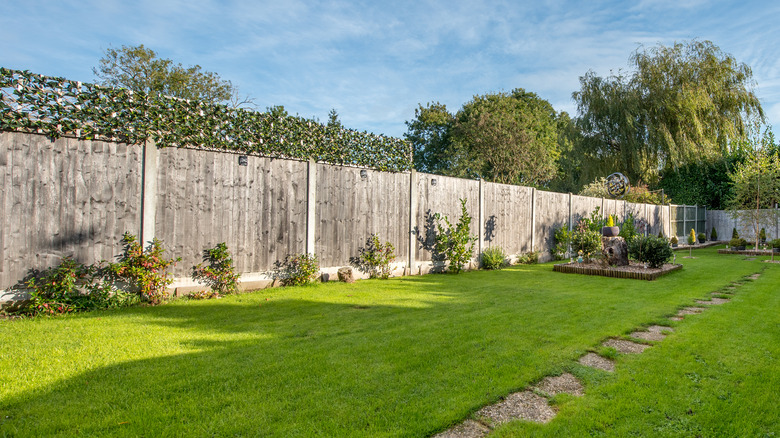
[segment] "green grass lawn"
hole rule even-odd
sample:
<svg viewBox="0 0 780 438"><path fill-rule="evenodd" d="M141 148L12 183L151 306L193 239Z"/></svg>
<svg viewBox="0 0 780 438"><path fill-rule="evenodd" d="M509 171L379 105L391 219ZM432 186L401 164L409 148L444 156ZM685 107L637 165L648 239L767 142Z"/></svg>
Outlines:
<svg viewBox="0 0 780 438"><path fill-rule="evenodd" d="M426 436L449 428L482 407L547 376L569 370L585 381L585 397L557 396L559 415L548 425L515 422L496 429L496 436L548 435L553 436L611 435L616 436L771 436L779 434L780 342L780 266L715 254L715 248L695 251L696 259L681 259L686 268L653 282L553 273L551 264L513 267L499 272L478 271L457 275L434 275L266 290L210 301L180 301L157 307L134 308L57 318L0 322L0 435L22 436L81 435L154 436ZM672 324L677 332L639 356L619 355L615 374L583 368L575 361L588 350L598 351L602 340L654 323ZM665 319L679 309L757 271L763 276L740 287L732 301L674 324Z"/></svg>

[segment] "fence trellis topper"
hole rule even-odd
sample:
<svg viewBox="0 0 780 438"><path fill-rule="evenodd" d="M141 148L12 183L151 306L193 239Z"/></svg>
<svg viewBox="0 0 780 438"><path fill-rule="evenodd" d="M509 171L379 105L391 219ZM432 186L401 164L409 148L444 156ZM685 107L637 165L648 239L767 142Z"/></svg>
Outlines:
<svg viewBox="0 0 780 438"><path fill-rule="evenodd" d="M159 147L200 147L241 151L279 158L310 159L334 164L364 166L381 170L404 171L412 168L411 147L405 140L330 126L296 116L281 116L211 104L84 83L0 67L0 130L40 133L53 137L72 135L82 139L103 139L132 143L153 139Z"/></svg>

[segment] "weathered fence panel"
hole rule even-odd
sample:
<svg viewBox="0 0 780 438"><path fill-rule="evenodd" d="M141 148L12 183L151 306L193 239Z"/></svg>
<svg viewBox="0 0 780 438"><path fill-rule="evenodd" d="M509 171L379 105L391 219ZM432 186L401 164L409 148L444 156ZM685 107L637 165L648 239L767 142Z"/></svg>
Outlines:
<svg viewBox="0 0 780 438"><path fill-rule="evenodd" d="M480 231L479 218L479 181L471 180L421 173L417 173L416 183L417 187L417 217L415 227L417 242L415 260L422 261L432 260L432 250L436 233L434 217L437 213L447 217L452 225L456 224L461 215L461 205L458 199L467 199L466 207L469 214L472 218L471 233L477 236Z"/></svg>
<svg viewBox="0 0 780 438"><path fill-rule="evenodd" d="M539 251L544 258L550 254L550 250L554 247L554 233L555 229L563 227L568 228L569 216L569 194L540 191L536 191L536 221L534 242L535 244L535 250Z"/></svg>
<svg viewBox="0 0 780 438"><path fill-rule="evenodd" d="M225 241L233 256L236 270L243 273L270 270L275 261L284 259L285 255L305 252L306 220L306 162L247 156L247 166L239 165L237 154L212 152L192 149L159 149L158 196L155 219L156 237L161 240L170 255L183 258L174 270L175 275L187 276L192 266L202 261L203 251Z"/></svg>
<svg viewBox="0 0 780 438"><path fill-rule="evenodd" d="M706 231L708 239L713 228L717 229L718 239L726 241L731 239L732 233L735 227L740 237L750 240L755 240L755 233L752 223L735 219L731 211L719 210L707 210ZM780 238L780 210L775 209L774 220L760 225L765 229L767 236L767 240L771 240Z"/></svg>
<svg viewBox="0 0 780 438"><path fill-rule="evenodd" d="M0 218L0 290L10 287L22 280L30 269L42 269L57 265L63 256L69 255L83 263L94 263L103 260L112 260L121 247L119 240L124 231L138 232L140 225L142 149L124 144L98 141L80 141L69 138L61 138L53 141L41 135L14 133L0 133L0 203L4 211Z"/></svg>
<svg viewBox="0 0 780 438"><path fill-rule="evenodd" d="M367 238L372 234L376 233L382 242L389 241L395 248L396 262L405 262L408 253L409 241L410 173L379 172L374 170L318 164L316 174L316 232L315 248L321 265L329 267L348 265L350 257L358 256L358 249L364 246Z"/></svg>
<svg viewBox="0 0 780 438"><path fill-rule="evenodd" d="M485 208L482 229L485 247L498 246L502 248L509 254L525 253L530 251L531 233L531 202L532 188L495 183L483 183L483 192Z"/></svg>

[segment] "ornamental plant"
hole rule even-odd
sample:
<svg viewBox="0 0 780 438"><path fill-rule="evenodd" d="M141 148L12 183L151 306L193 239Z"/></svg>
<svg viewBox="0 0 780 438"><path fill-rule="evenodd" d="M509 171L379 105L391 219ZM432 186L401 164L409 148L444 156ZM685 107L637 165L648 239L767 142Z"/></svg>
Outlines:
<svg viewBox="0 0 780 438"><path fill-rule="evenodd" d="M760 230L759 237L760 242L765 242L767 238L765 228L761 228Z"/></svg>
<svg viewBox="0 0 780 438"><path fill-rule="evenodd" d="M673 257L673 252L666 239L652 235L647 236L639 236L633 240L629 246L629 253L633 258L642 263L647 263L648 267L653 268L660 268Z"/></svg>
<svg viewBox="0 0 780 438"><path fill-rule="evenodd" d="M367 239L365 245L358 250L358 256L350 258L350 263L357 269L369 275L370 278L375 278L388 279L391 272L391 264L396 258L394 246L389 242L382 243L377 234L371 234Z"/></svg>
<svg viewBox="0 0 780 438"><path fill-rule="evenodd" d="M209 294L198 294L194 297L201 298L214 298L238 292L240 274L236 273L232 258L225 242L217 244L214 248L204 250L203 257L203 263L193 266L192 279L208 285L213 293ZM203 265L207 262L207 266Z"/></svg>
<svg viewBox="0 0 780 438"><path fill-rule="evenodd" d="M584 255L586 259L590 259L591 255L601 250L601 235L600 228L595 230L593 224L599 222L593 220L593 213L590 218L581 218L576 227L571 233L571 245L572 249ZM593 212L597 214L598 208Z"/></svg>
<svg viewBox="0 0 780 438"><path fill-rule="evenodd" d="M437 231L435 238L435 248L436 252L443 255L445 260L449 261L449 265L448 272L459 273L462 271L463 267L473 256L474 246L477 237L470 234L470 224L472 219L467 210L466 205L466 199L460 199L462 209L460 219L454 227L450 222L447 216L443 216L437 213L434 217L436 223Z"/></svg>
<svg viewBox="0 0 780 438"><path fill-rule="evenodd" d="M554 243L551 253L555 260L561 260L567 257L570 250L571 239L572 233L565 226L555 230L553 235Z"/></svg>
<svg viewBox="0 0 780 438"><path fill-rule="evenodd" d="M481 257L481 264L483 269L492 270L499 270L503 268L506 264L506 258L507 256L504 250L499 246L492 246L487 248L482 252Z"/></svg>
<svg viewBox="0 0 780 438"><path fill-rule="evenodd" d="M606 226L609 227L614 227L615 222L613 216L611 215L609 215L607 219L607 223Z"/></svg>
<svg viewBox="0 0 780 438"><path fill-rule="evenodd" d="M670 243L675 245L678 244L678 240L677 236L672 236L670 240Z"/></svg>
<svg viewBox="0 0 780 438"><path fill-rule="evenodd" d="M538 263L539 256L539 252L537 251L531 251L520 256L518 260L519 265L520 264L534 264Z"/></svg>
<svg viewBox="0 0 780 438"><path fill-rule="evenodd" d="M126 231L122 237L123 253L119 258L119 262L109 264L108 268L111 278L115 281L125 281L133 288L137 290L142 299L154 305L164 302L167 298L166 288L173 281L166 270L182 259L165 259L162 242L155 237L146 249L137 241L137 237Z"/></svg>
<svg viewBox="0 0 780 438"><path fill-rule="evenodd" d="M770 241L769 243L772 248L780 248L780 238Z"/></svg>
<svg viewBox="0 0 780 438"><path fill-rule="evenodd" d="M704 243L706 240L706 234L703 232L698 234L698 239L699 243Z"/></svg>
<svg viewBox="0 0 780 438"><path fill-rule="evenodd" d="M285 257L284 261L277 261L275 264L275 277L278 278L283 286L292 286L309 284L315 280L319 272L319 262L316 255L307 253L289 255Z"/></svg>
<svg viewBox="0 0 780 438"><path fill-rule="evenodd" d="M696 237L697 239L696 233L694 229L691 229L687 240L689 245L694 245L696 242Z"/></svg>
<svg viewBox="0 0 780 438"><path fill-rule="evenodd" d="M738 238L740 237L738 233L736 228L734 226L732 233L732 239L734 238Z"/></svg>
<svg viewBox="0 0 780 438"><path fill-rule="evenodd" d="M718 236L716 229L714 227L711 229L710 236L710 240L715 241L717 240Z"/></svg>

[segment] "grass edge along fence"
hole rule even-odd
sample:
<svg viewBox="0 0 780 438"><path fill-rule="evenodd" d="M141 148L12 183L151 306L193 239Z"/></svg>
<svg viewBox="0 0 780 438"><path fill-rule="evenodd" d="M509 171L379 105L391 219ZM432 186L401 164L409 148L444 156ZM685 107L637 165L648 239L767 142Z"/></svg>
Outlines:
<svg viewBox="0 0 780 438"><path fill-rule="evenodd" d="M198 147L239 151L277 158L311 159L334 164L363 166L380 170L403 171L410 170L412 165L412 149L406 140L326 125L297 116L282 116L213 104L102 86L0 67L0 131L17 131L43 134L55 138L70 135L80 139L102 139L137 144L151 139L160 147Z"/></svg>

